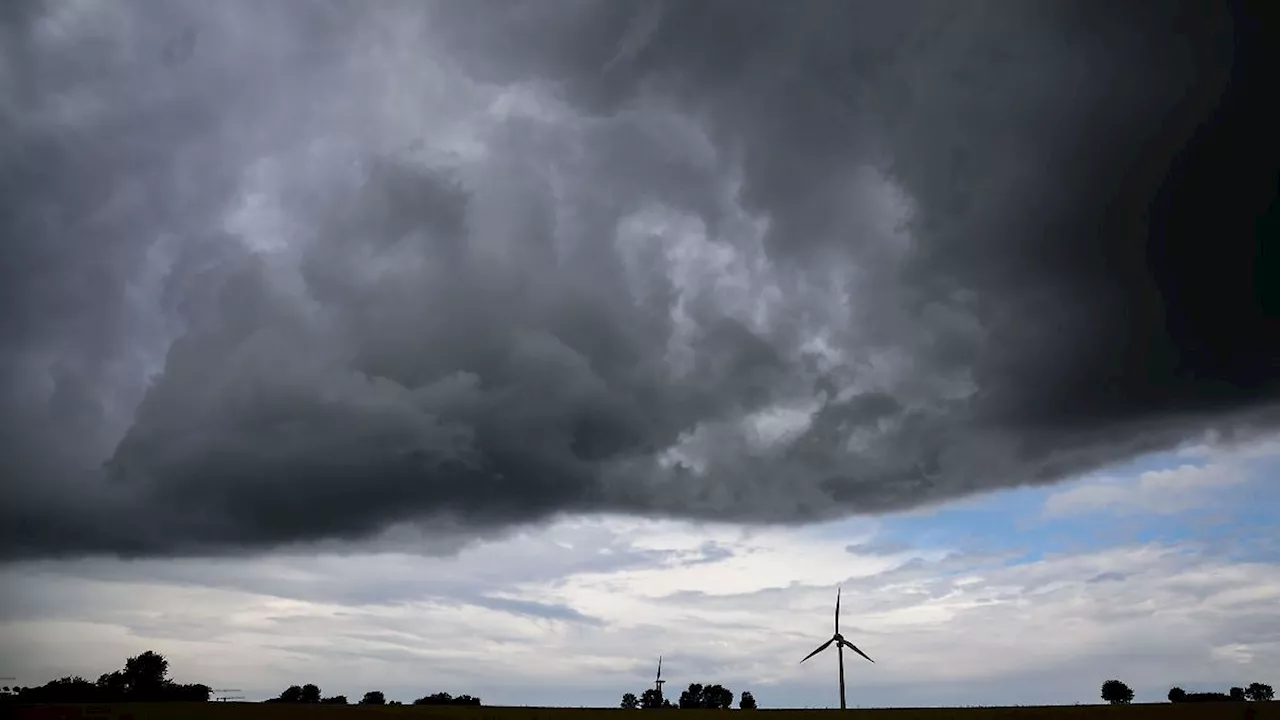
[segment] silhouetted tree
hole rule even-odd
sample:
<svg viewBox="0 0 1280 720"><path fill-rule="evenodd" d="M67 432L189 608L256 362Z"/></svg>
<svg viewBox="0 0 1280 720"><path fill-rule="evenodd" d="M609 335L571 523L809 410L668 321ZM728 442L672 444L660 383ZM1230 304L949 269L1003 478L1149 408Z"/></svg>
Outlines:
<svg viewBox="0 0 1280 720"><path fill-rule="evenodd" d="M732 691L718 684L705 686L693 682L681 695L679 699L679 707L683 709L727 709L732 706L734 695Z"/></svg>
<svg viewBox="0 0 1280 720"><path fill-rule="evenodd" d="M168 661L161 655L152 651L147 651L139 655L127 659L123 673L130 695L143 696L154 693L167 683Z"/></svg>
<svg viewBox="0 0 1280 720"><path fill-rule="evenodd" d="M1245 690L1245 696L1250 700L1259 702L1264 701L1270 701L1274 699L1274 692L1271 686L1263 683L1253 682Z"/></svg>
<svg viewBox="0 0 1280 720"><path fill-rule="evenodd" d="M211 687L202 683L186 684L167 682L162 692L162 699L180 702L204 702L208 701L213 692Z"/></svg>
<svg viewBox="0 0 1280 720"><path fill-rule="evenodd" d="M1124 683L1118 680L1113 679L1104 682L1101 688L1101 695L1102 699L1113 705L1128 704L1132 701L1134 694L1132 690Z"/></svg>
<svg viewBox="0 0 1280 720"><path fill-rule="evenodd" d="M639 708L639 701L635 694L629 692L623 694L620 705L621 708L630 710Z"/></svg>
<svg viewBox="0 0 1280 720"><path fill-rule="evenodd" d="M479 706L481 703L480 698L465 694L454 697L450 693L444 692L439 692L425 696L413 701L412 705L462 705Z"/></svg>
<svg viewBox="0 0 1280 720"><path fill-rule="evenodd" d="M1229 696L1232 701L1238 701L1242 702L1246 700L1245 689L1237 686L1234 686L1229 689Z"/></svg>
<svg viewBox="0 0 1280 720"><path fill-rule="evenodd" d="M127 698L129 690L127 681L122 671L116 671L109 673L105 673L99 677L96 684L100 691L102 700L109 702L122 702Z"/></svg>
<svg viewBox="0 0 1280 720"><path fill-rule="evenodd" d="M640 697L640 707L643 709L658 709L664 706L664 699L656 688L650 688L643 691Z"/></svg>
<svg viewBox="0 0 1280 720"><path fill-rule="evenodd" d="M344 704L348 704L346 696L340 695L327 698L322 698L321 690L317 685L309 683L301 686L293 685L281 693L279 697L268 700L265 702L284 703Z"/></svg>
<svg viewBox="0 0 1280 720"><path fill-rule="evenodd" d="M739 708L743 710L753 710L757 709L757 703L752 693L748 691L743 691L740 697L739 704Z"/></svg>
<svg viewBox="0 0 1280 720"><path fill-rule="evenodd" d="M26 688L19 694L19 700L23 702L38 703L90 703L99 701L101 695L96 685L79 676L67 676L49 682L42 686Z"/></svg>
<svg viewBox="0 0 1280 720"><path fill-rule="evenodd" d="M157 653L148 651L126 660L125 669L101 675L95 684L77 676L62 678L34 688L10 688L17 701L39 703L91 703L181 701L207 701L211 693L210 687L202 684L177 684L167 678L168 661Z"/></svg>
<svg viewBox="0 0 1280 720"><path fill-rule="evenodd" d="M381 691L371 691L366 692L359 704L364 705L385 705L386 701L384 695Z"/></svg>
<svg viewBox="0 0 1280 720"><path fill-rule="evenodd" d="M691 683L685 691L680 695L678 703L681 709L697 709L702 707L703 699L703 686L698 683Z"/></svg>
<svg viewBox="0 0 1280 720"><path fill-rule="evenodd" d="M704 687L703 695L704 707L710 709L731 709L735 695L732 691L718 684Z"/></svg>
<svg viewBox="0 0 1280 720"><path fill-rule="evenodd" d="M1187 694L1181 687L1172 687L1168 693L1168 700L1173 703L1185 702Z"/></svg>

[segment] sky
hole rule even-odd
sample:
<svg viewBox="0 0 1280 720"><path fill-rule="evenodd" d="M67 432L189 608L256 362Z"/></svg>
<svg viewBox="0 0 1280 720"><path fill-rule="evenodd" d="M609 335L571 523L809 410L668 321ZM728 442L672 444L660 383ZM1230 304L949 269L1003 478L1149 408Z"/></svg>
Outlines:
<svg viewBox="0 0 1280 720"><path fill-rule="evenodd" d="M1245 1L1140 3L755 0L254 1L19 0L0 9L0 569L0 628L23 683L136 652L135 639L163 644L177 671L274 694L280 668L350 693L367 684L406 694L427 674L499 702L605 703L663 652L673 673L699 673L758 688L762 704L807 704L831 678L771 661L811 641L836 583L872 654L898 652L861 691L875 704L932 703L907 678L934 677L936 703L1090 699L1071 669L1143 668L1139 696L1156 697L1170 677L1212 683L1274 658L1275 627L1249 604L1274 592L1265 482L1280 421L1280 272L1275 261L1277 113L1258 68L1276 48L1259 8ZM1183 642L1185 665L1151 660ZM1091 645L1114 633L1124 650Z"/></svg>
<svg viewBox="0 0 1280 720"><path fill-rule="evenodd" d="M849 704L856 706L1091 703L1105 679L1120 678L1134 688L1137 702L1161 702L1170 687L1216 692L1258 681L1275 685L1280 659L1280 548L1272 515L1280 490L1271 479L1280 468L1280 437L1229 450L1196 443L1056 486L1004 491L904 514L768 529L606 516L569 518L438 559L404 551L300 552L225 560L39 561L10 565L1 574L8 595L0 640L11 652L3 671L28 683L70 672L93 678L147 648L166 654L175 678L239 691L250 700L274 696L290 684L315 683L326 693L357 698L373 688L404 702L441 690L503 705L608 706L650 686L661 653L669 698L693 681L751 691L762 707L837 707L836 661L832 649L801 665L800 659L831 635L835 586L842 585L842 633L877 662L846 656Z"/></svg>

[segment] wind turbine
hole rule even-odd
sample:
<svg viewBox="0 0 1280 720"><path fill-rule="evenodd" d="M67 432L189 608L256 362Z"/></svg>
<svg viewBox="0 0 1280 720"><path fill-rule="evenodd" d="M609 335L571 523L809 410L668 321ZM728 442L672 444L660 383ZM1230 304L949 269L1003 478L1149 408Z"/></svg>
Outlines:
<svg viewBox="0 0 1280 720"><path fill-rule="evenodd" d="M657 668L657 674L655 680L655 688L659 705L661 705L663 698L662 684L666 681L661 678L661 672L662 656L660 655Z"/></svg>
<svg viewBox="0 0 1280 720"><path fill-rule="evenodd" d="M840 706L842 710L846 709L846 701L843 654L843 648L847 647L874 664L874 661L857 647L845 639L839 632L840 602L840 589L838 586L837 595L837 600L835 608L835 631L832 637L800 661L802 663L820 653L835 642L837 648L839 661L839 674Z"/></svg>

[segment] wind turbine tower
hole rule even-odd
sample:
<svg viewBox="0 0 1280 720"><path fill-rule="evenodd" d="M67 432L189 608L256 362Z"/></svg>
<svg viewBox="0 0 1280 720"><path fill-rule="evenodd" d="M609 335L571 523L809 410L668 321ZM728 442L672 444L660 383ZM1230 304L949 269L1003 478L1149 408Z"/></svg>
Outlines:
<svg viewBox="0 0 1280 720"><path fill-rule="evenodd" d="M838 655L840 702L841 711L846 709L846 696L844 671L843 648L847 647L874 664L874 661L862 651L843 637L839 630L840 604L840 590L838 586L837 595L837 600L835 608L835 630L832 637L800 661L802 663L820 653L834 643L836 644Z"/></svg>
<svg viewBox="0 0 1280 720"><path fill-rule="evenodd" d="M661 672L662 658L660 654L657 668L657 672L655 680L655 688L658 700L660 705L663 698L662 684L666 681L661 678Z"/></svg>

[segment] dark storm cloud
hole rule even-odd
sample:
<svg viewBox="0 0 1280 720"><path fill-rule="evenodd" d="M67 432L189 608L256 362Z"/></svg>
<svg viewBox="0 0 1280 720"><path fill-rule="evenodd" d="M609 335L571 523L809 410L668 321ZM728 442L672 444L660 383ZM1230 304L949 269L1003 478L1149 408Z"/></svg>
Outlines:
<svg viewBox="0 0 1280 720"><path fill-rule="evenodd" d="M1273 424L1279 363L1274 261L1261 247L1275 232L1275 118L1260 109L1261 10L1218 3L918 2L494 2L478 3L110 3L14 3L4 11L0 74L0 444L0 548L9 557L109 552L144 555L233 552L294 542L367 538L400 523L436 538L470 537L574 511L784 522L890 510L1020 483L1047 482L1215 429L1245 435Z"/></svg>

